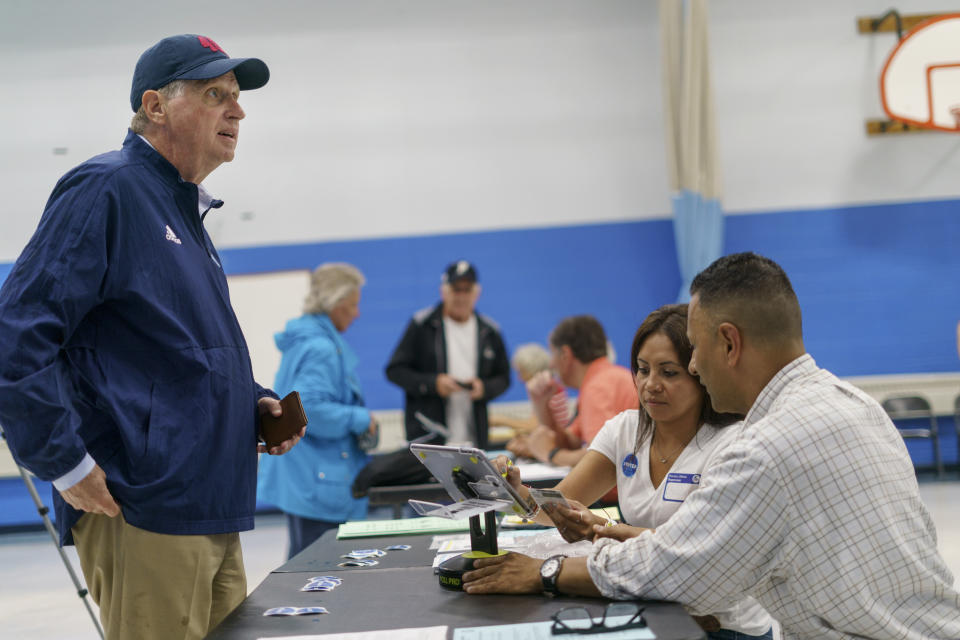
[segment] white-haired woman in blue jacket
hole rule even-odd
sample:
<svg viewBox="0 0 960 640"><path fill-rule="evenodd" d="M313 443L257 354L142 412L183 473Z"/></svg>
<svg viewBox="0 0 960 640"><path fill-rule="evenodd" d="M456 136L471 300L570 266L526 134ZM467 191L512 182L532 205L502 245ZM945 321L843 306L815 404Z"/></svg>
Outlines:
<svg viewBox="0 0 960 640"><path fill-rule="evenodd" d="M289 557L293 557L326 531L348 520L363 519L367 512L367 498L357 499L351 495L351 483L369 458L359 443L376 441L378 426L365 404L356 373L357 357L341 335L359 315L360 291L366 280L358 269L346 263L321 264L312 274L310 290L305 301L303 315L288 322L284 331L277 333L274 339L283 356L273 387L282 396L293 390L299 391L308 422L306 435L294 450L282 457L260 457L258 498L280 508L287 516L289 535Z"/></svg>

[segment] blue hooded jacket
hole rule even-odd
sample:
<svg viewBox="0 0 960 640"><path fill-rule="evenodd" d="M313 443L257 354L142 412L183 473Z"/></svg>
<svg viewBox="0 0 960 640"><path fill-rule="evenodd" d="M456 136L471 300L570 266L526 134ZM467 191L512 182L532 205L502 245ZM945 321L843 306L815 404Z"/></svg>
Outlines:
<svg viewBox="0 0 960 640"><path fill-rule="evenodd" d="M283 395L294 389L299 391L308 422L306 435L294 448L281 457L262 456L260 462L258 497L293 515L329 522L340 522L366 518L368 498L356 499L352 497L351 486L356 475L370 458L357 446L356 437L369 429L370 412L366 409L356 374L357 358L326 314L308 314L288 321L285 331L275 334L276 343L283 355L274 388Z"/></svg>
<svg viewBox="0 0 960 640"><path fill-rule="evenodd" d="M105 471L108 487L130 525L164 534L212 534L252 529L255 504L258 397L275 394L255 384L246 343L231 306L225 274L198 212L198 187L181 179L176 168L135 134L129 131L122 148L93 158L67 173L56 185L36 231L0 290L0 418L15 460L43 480L56 480L77 466L88 452ZM54 492L56 515L62 542L71 542L70 527L81 517Z"/></svg>

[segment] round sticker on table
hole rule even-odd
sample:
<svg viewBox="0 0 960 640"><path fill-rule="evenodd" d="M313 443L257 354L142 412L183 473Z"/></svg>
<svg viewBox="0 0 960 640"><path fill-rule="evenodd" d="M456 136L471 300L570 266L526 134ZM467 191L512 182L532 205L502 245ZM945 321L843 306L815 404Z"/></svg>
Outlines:
<svg viewBox="0 0 960 640"><path fill-rule="evenodd" d="M622 470L625 476L630 477L634 475L638 468L638 459L636 455L631 453L626 455L622 463Z"/></svg>

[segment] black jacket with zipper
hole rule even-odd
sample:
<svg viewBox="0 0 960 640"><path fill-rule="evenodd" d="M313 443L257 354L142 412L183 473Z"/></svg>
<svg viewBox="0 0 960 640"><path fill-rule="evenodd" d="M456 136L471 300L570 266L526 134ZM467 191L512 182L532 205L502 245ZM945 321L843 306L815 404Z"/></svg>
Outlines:
<svg viewBox="0 0 960 640"><path fill-rule="evenodd" d="M436 387L437 374L447 372L445 340L441 304L417 312L410 321L386 368L386 377L405 391L405 430L407 439L412 440L428 433L415 416L417 410L435 422L446 424L445 399L438 394ZM488 443L488 430L487 403L503 393L510 385L510 366L504 343L497 324L491 319L475 312L478 330L478 352L477 375L484 387L484 397L473 402L475 434L473 439L477 447L486 450Z"/></svg>

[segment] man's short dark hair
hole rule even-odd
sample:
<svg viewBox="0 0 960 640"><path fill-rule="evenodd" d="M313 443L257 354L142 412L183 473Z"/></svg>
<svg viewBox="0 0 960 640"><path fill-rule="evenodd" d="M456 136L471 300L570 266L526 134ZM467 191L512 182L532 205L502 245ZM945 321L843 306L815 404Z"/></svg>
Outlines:
<svg viewBox="0 0 960 640"><path fill-rule="evenodd" d="M778 341L783 339L802 338L802 320L799 302L788 277L782 268L771 259L749 252L726 255L715 261L695 277L690 286L690 293L699 297L699 305L716 323L729 321L761 340Z"/></svg>
<svg viewBox="0 0 960 640"><path fill-rule="evenodd" d="M556 350L564 346L569 346L575 358L583 363L589 363L601 357L607 357L607 339L602 325L593 317L589 315L580 315L566 318L560 321L550 334L549 342Z"/></svg>
<svg viewBox="0 0 960 640"><path fill-rule="evenodd" d="M689 366L693 349L687 334L687 304L672 304L665 305L650 313L635 333L631 349L631 369L635 379L639 369L638 356L643 346L651 336L659 334L665 336L671 343L679 359L678 364L686 371ZM703 399L699 421L720 428L728 426L737 421L742 420L743 416L730 413L720 413L714 410L708 391L698 377L692 378L703 392ZM638 421L638 432L637 441L641 443L653 435L654 421L644 407L641 400Z"/></svg>

